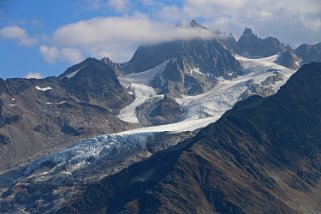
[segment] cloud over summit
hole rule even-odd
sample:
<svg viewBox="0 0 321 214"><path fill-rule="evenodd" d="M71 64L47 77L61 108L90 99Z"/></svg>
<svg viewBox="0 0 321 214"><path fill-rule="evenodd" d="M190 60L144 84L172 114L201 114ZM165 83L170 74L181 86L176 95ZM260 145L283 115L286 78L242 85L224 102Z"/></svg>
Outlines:
<svg viewBox="0 0 321 214"><path fill-rule="evenodd" d="M96 54L109 52L111 55L110 57L117 60L128 60L132 53L130 53L140 45L168 41L183 39L191 39L196 38L209 39L215 35L211 32L200 28L182 27L184 26L178 27L171 23L153 21L146 16L142 15L136 15L138 16L124 17L102 17L81 21L63 26L55 31L52 37L53 42L58 46L64 47L62 46L80 47L84 51L97 56Z"/></svg>

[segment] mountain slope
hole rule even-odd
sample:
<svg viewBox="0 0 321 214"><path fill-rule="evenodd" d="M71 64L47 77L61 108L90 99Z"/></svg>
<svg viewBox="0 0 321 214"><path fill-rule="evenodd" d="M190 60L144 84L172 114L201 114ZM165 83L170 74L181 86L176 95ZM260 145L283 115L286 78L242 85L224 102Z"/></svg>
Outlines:
<svg viewBox="0 0 321 214"><path fill-rule="evenodd" d="M51 77L43 79L9 79L4 81L0 81L0 154L1 158L0 167L0 171L31 158L44 152L48 152L54 148L62 147L77 140L95 135L121 131L133 127L115 117L122 108L133 100L133 96L129 94L126 88L122 87L117 78L114 71L106 64L98 60L89 58L81 63L71 67L63 74L59 78L55 77Z"/></svg>
<svg viewBox="0 0 321 214"><path fill-rule="evenodd" d="M312 63L302 67L276 95L265 98L254 96L238 104L217 122L200 131L194 138L155 156L141 163L136 164L112 176L106 178L87 188L82 195L69 201L61 212L100 212L104 210L110 213L162 213L166 212L179 213L250 213L254 210L259 213L316 213L321 211L320 183L321 169L321 103L320 99L321 89L321 63Z"/></svg>
<svg viewBox="0 0 321 214"><path fill-rule="evenodd" d="M116 111L127 105L132 98L128 93L122 86L119 81L114 70L110 66L104 62L93 58L89 58L81 63L71 67L63 74L59 76L62 82L62 86L66 89L66 91L72 94L80 100L83 101L97 103L103 105L105 105L109 108Z"/></svg>

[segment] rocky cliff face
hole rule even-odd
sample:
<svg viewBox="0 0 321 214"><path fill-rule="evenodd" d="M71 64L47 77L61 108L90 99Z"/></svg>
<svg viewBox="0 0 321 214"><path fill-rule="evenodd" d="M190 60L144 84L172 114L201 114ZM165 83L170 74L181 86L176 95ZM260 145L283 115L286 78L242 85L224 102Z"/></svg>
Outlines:
<svg viewBox="0 0 321 214"><path fill-rule="evenodd" d="M59 76L66 91L73 95L77 98L82 101L89 102L94 102L106 106L112 110L118 110L127 105L132 98L128 93L122 86L117 78L115 71L107 64L103 61L99 61L93 58L89 58L84 61L70 68L63 74Z"/></svg>
<svg viewBox="0 0 321 214"><path fill-rule="evenodd" d="M158 98L152 99L138 107L136 111L137 111L138 117L142 124L149 125L160 125L172 123L177 122L180 120L184 112L182 107L172 98L165 94L164 98Z"/></svg>
<svg viewBox="0 0 321 214"><path fill-rule="evenodd" d="M321 60L321 43L316 43L318 44L310 45L304 44L298 47L295 51L295 52L302 60L302 62L303 64L313 62L320 62Z"/></svg>
<svg viewBox="0 0 321 214"><path fill-rule="evenodd" d="M66 70L65 73L58 77L51 77L39 80L35 79L9 79L5 81L0 80L0 155L2 160L0 164L0 171L6 168L27 160L41 153L50 151L51 149L61 147L71 143L76 140L94 135L107 133L129 129L129 125L115 117L121 108L128 104L133 100L133 96L128 94L128 90L121 86L113 70L103 62L90 58Z"/></svg>
<svg viewBox="0 0 321 214"><path fill-rule="evenodd" d="M166 212L183 213L251 213L255 211L261 213L318 213L321 209L320 203L321 149L321 103L320 99L321 89L321 63L312 63L302 67L276 95L265 98L254 96L237 104L232 110L227 112L218 122L209 126L198 133L196 137L157 155L141 163L135 164L127 169L87 187L81 195L70 200L66 204L60 213L69 212L75 213L84 212L90 212L95 213L105 211L112 213L162 213Z"/></svg>
<svg viewBox="0 0 321 214"><path fill-rule="evenodd" d="M239 39L237 43L238 43L239 49L239 53L245 56L247 56L257 58L265 57L270 56L276 54L281 51L285 48L283 44L277 39L273 37L268 37L264 39L260 38L255 34L253 33L252 29L246 27L243 33L243 34Z"/></svg>
<svg viewBox="0 0 321 214"><path fill-rule="evenodd" d="M298 69L300 64L300 60L298 56L296 55L294 49L293 51L290 47L286 47L288 48L280 52L278 58L276 62L281 65L288 68L294 69Z"/></svg>

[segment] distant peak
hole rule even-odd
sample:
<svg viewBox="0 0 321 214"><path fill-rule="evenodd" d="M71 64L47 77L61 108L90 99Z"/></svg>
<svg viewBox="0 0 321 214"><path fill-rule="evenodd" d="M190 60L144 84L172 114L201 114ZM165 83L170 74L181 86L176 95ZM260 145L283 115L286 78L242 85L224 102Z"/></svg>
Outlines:
<svg viewBox="0 0 321 214"><path fill-rule="evenodd" d="M99 61L95 58L89 57L87 58L82 62L79 64L85 63L90 63Z"/></svg>
<svg viewBox="0 0 321 214"><path fill-rule="evenodd" d="M253 34L253 32L251 28L246 27L243 33L243 35L248 34Z"/></svg>
<svg viewBox="0 0 321 214"><path fill-rule="evenodd" d="M190 24L191 27L194 28L198 28L207 29L207 28L198 23L195 19L193 19Z"/></svg>
<svg viewBox="0 0 321 214"><path fill-rule="evenodd" d="M105 57L100 60L106 64L112 64L113 63L109 57Z"/></svg>

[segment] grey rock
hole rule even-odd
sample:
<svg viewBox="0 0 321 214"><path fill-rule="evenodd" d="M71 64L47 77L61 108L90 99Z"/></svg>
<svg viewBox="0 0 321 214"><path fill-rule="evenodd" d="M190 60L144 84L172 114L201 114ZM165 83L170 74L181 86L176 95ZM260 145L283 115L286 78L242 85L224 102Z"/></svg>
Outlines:
<svg viewBox="0 0 321 214"><path fill-rule="evenodd" d="M300 64L304 64L312 62L321 62L321 43L316 43L318 44L310 45L304 44L298 47L295 51L296 54L302 59L302 63Z"/></svg>
<svg viewBox="0 0 321 214"><path fill-rule="evenodd" d="M270 56L282 51L285 47L279 40L273 37L268 37L263 39L259 37L255 34L253 33L252 29L246 27L242 35L237 42L239 47L239 53L245 56L250 57L258 58Z"/></svg>
<svg viewBox="0 0 321 214"><path fill-rule="evenodd" d="M280 53L276 62L277 63L288 68L294 69L298 69L299 67L299 57L295 54L294 50L292 50L289 46L288 48L280 52Z"/></svg>
<svg viewBox="0 0 321 214"><path fill-rule="evenodd" d="M138 107L137 112L138 118L142 124L149 125L160 125L178 122L184 112L182 107L172 98L171 99L170 95L165 95L163 99L160 98L152 99Z"/></svg>
<svg viewBox="0 0 321 214"><path fill-rule="evenodd" d="M284 75L280 74L282 73L276 72L275 71L275 75L267 77L264 81L261 82L262 87L263 86L267 86L272 85L279 81L282 81L284 79Z"/></svg>

